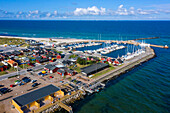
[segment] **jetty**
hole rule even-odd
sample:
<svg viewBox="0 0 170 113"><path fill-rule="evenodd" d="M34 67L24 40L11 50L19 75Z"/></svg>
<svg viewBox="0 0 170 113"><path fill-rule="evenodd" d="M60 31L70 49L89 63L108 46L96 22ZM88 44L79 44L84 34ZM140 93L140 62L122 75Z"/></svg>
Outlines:
<svg viewBox="0 0 170 113"><path fill-rule="evenodd" d="M80 94L84 94L83 93L81 90L77 90L79 91L74 92L73 91L71 95L67 95L62 98L59 100L55 102L44 106L36 110L33 110L32 113L40 113L40 112L44 113L52 111L55 109L59 108L60 107L64 109L70 113L73 113L72 108L72 107L65 104L65 102L68 100L66 99L75 98L79 97ZM78 96L76 96L77 94Z"/></svg>
<svg viewBox="0 0 170 113"><path fill-rule="evenodd" d="M110 42L122 44L128 44L139 45L143 43L137 42L136 41L136 40L140 40L151 39L156 39L161 37L149 37L147 38L142 38L131 40L123 41L109 40L91 40L91 42ZM170 48L166 45L162 46L164 45L149 44L150 46L154 47L163 48L167 48L165 49ZM82 41L81 42L87 43L90 41ZM76 43L81 43L79 42L78 42ZM145 44L147 44L146 42Z"/></svg>
<svg viewBox="0 0 170 113"><path fill-rule="evenodd" d="M161 37L149 37L147 38L143 38L133 39L135 40L139 40L152 39L156 39Z"/></svg>
<svg viewBox="0 0 170 113"><path fill-rule="evenodd" d="M155 54L153 49L149 47L146 47L146 53L142 54L142 56L140 55L141 56L137 56L134 58L125 62L122 66L116 67L117 68L109 72L98 77L93 79L93 80L90 81L90 84L96 84L96 82L102 82L106 80L109 80L110 79L118 76L133 68L137 65L139 65L143 62L145 62L150 59L156 56L155 55Z"/></svg>

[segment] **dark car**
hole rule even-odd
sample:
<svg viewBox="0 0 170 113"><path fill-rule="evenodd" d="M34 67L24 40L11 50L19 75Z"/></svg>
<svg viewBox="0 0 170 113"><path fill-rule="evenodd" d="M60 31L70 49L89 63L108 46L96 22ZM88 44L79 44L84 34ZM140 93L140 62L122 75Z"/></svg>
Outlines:
<svg viewBox="0 0 170 113"><path fill-rule="evenodd" d="M4 94L8 92L10 90L7 88L1 88L0 90L0 94Z"/></svg>
<svg viewBox="0 0 170 113"><path fill-rule="evenodd" d="M27 69L27 71L32 71L32 69Z"/></svg>
<svg viewBox="0 0 170 113"><path fill-rule="evenodd" d="M34 87L35 87L39 85L38 83L35 83L31 86Z"/></svg>
<svg viewBox="0 0 170 113"><path fill-rule="evenodd" d="M23 79L22 77L22 80L29 79L28 77L24 77Z"/></svg>
<svg viewBox="0 0 170 113"><path fill-rule="evenodd" d="M30 82L32 80L27 77L23 77L25 78L22 78L22 81L26 83Z"/></svg>

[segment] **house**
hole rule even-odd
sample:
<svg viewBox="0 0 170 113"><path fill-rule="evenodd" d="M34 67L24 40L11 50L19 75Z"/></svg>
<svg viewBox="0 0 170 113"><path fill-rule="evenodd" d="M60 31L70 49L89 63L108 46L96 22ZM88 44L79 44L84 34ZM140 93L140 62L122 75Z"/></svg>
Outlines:
<svg viewBox="0 0 170 113"><path fill-rule="evenodd" d="M30 40L25 40L25 42L29 44L38 42L35 40L28 39Z"/></svg>
<svg viewBox="0 0 170 113"><path fill-rule="evenodd" d="M63 76L67 75L66 71L63 69L58 69L57 72L58 74Z"/></svg>
<svg viewBox="0 0 170 113"><path fill-rule="evenodd" d="M54 65L50 64L46 64L48 65L44 66L44 69L48 71L50 73L54 73L58 71L56 70L60 69Z"/></svg>
<svg viewBox="0 0 170 113"><path fill-rule="evenodd" d="M30 50L28 49L21 49L21 52L30 52Z"/></svg>
<svg viewBox="0 0 170 113"><path fill-rule="evenodd" d="M76 75L75 74L74 70L68 69L67 71L67 75L74 76L72 75Z"/></svg>
<svg viewBox="0 0 170 113"><path fill-rule="evenodd" d="M99 62L99 63L94 64L83 68L81 68L81 71L83 75L88 76L102 70L110 66L108 65L110 64L107 64Z"/></svg>
<svg viewBox="0 0 170 113"><path fill-rule="evenodd" d="M90 56L86 58L88 59L86 60L91 61L99 61L99 59L95 57Z"/></svg>
<svg viewBox="0 0 170 113"><path fill-rule="evenodd" d="M2 66L0 66L0 72L3 71L4 71L4 67Z"/></svg>
<svg viewBox="0 0 170 113"><path fill-rule="evenodd" d="M24 54L19 51L14 51L11 53L15 56L23 55Z"/></svg>
<svg viewBox="0 0 170 113"><path fill-rule="evenodd" d="M74 65L76 63L74 61L70 60L64 60L62 63L65 65Z"/></svg>
<svg viewBox="0 0 170 113"><path fill-rule="evenodd" d="M100 62L103 63L107 63L109 61L105 60L101 60Z"/></svg>
<svg viewBox="0 0 170 113"><path fill-rule="evenodd" d="M123 64L123 60L119 58L115 59L116 60L112 63L115 65L119 65Z"/></svg>
<svg viewBox="0 0 170 113"><path fill-rule="evenodd" d="M51 84L50 85L43 87L33 91L27 93L19 96L12 99L11 103L18 112L22 113L27 112L24 110L30 110L32 106L33 107L35 108L36 105L36 110L41 109L42 106L43 108L43 104L40 103L45 103L46 101L50 101L51 104L53 102L59 99L56 98L60 98L64 96L64 92L58 87L55 86ZM32 110L31 112L33 112Z"/></svg>
<svg viewBox="0 0 170 113"><path fill-rule="evenodd" d="M37 63L42 63L48 61L49 61L49 59L40 57L37 57L36 60Z"/></svg>
<svg viewBox="0 0 170 113"><path fill-rule="evenodd" d="M60 53L58 54L62 57L60 58L64 58L65 56L65 54L64 53Z"/></svg>
<svg viewBox="0 0 170 113"><path fill-rule="evenodd" d="M14 55L10 52L6 52L5 55L5 56L10 57L8 56Z"/></svg>
<svg viewBox="0 0 170 113"><path fill-rule="evenodd" d="M6 62L12 67L17 66L19 64L13 60L10 59Z"/></svg>
<svg viewBox="0 0 170 113"><path fill-rule="evenodd" d="M57 59L53 58L49 60L51 61L49 62L52 62L57 61L55 60Z"/></svg>
<svg viewBox="0 0 170 113"><path fill-rule="evenodd" d="M2 57L0 57L0 61L3 61L5 59Z"/></svg>
<svg viewBox="0 0 170 113"><path fill-rule="evenodd" d="M57 59L61 59L61 57L58 53L57 58Z"/></svg>
<svg viewBox="0 0 170 113"><path fill-rule="evenodd" d="M45 45L43 43L30 43L31 46L36 46Z"/></svg>

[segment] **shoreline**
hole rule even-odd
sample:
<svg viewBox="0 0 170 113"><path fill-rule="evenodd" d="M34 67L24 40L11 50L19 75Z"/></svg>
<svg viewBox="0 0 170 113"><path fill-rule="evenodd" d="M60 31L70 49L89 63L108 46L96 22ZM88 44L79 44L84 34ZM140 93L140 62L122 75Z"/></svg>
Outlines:
<svg viewBox="0 0 170 113"><path fill-rule="evenodd" d="M108 74L108 77L101 80L100 82L101 82L107 85L108 82L112 80L115 80L120 76L124 74L129 71L130 71L146 62L156 57L156 55L153 49L152 48L148 48L151 50L151 54L149 56L145 56L145 57L140 59L135 63L132 64L128 69L124 68L123 67L123 71L119 72L119 74L113 75L115 73L113 72L110 74L106 73ZM85 94L87 95L83 95L83 97L79 97L81 98L72 102L69 103L71 104L67 104L73 106L74 109L75 105L74 107L75 102L76 104L81 101L84 101L82 100L88 97L86 96L91 96L89 95ZM92 95L93 95L97 92L95 92L91 94ZM102 88L101 90L103 90Z"/></svg>
<svg viewBox="0 0 170 113"><path fill-rule="evenodd" d="M0 36L0 38L12 38L23 39L27 40L30 39L38 41L45 40L45 41L49 41L49 39L52 39L54 41L62 42L71 43L76 42L80 42L83 41L81 42L86 41L95 41L93 40L80 39L70 38L62 38L64 39L58 38L42 38L28 37L20 37L6 36Z"/></svg>
<svg viewBox="0 0 170 113"><path fill-rule="evenodd" d="M95 81L94 85L96 82L100 82L106 84L110 81L112 80L116 80L116 78L120 76L129 71L130 71L135 68L150 60L151 59L155 58L156 56L156 55L153 49L151 48L146 48L150 50L149 52L151 53L148 55L147 54L143 57L135 61L130 64L126 65L128 66L121 67L116 70L117 71L118 69L118 73L115 72L115 70L114 70L109 73L110 72L106 73L108 75L106 76L102 79L98 81ZM73 106L71 107L72 109L72 111L74 111L75 105L76 104L89 96L93 95L98 92L94 92L89 95L89 93L87 91L83 90L80 94L79 92L79 96L75 98L75 96L71 96L69 99L65 100L63 100L63 104L64 103L69 106ZM65 111L65 110L59 107L60 108L55 109L51 109L52 107L49 108L44 111L51 111L55 113L55 112L63 110ZM101 92L105 87L100 90Z"/></svg>
<svg viewBox="0 0 170 113"><path fill-rule="evenodd" d="M133 59L131 59L124 64L109 72L98 77L93 79L93 80L89 83L94 85L98 82L102 83L107 84L107 82L111 80L115 80L118 76L120 76L124 73L125 73L130 70L151 59L155 57L156 56L154 50L152 48L148 47L146 47L146 54L145 52L142 56L138 56ZM79 90L80 94L79 92L78 97L76 97L72 95L67 99L62 101L64 102L62 103L68 103L68 105L73 104L78 100L82 101L80 100L87 97L85 96L88 96L89 92L83 89L84 90ZM66 42L66 40L67 40L68 43L71 43L77 41L75 42L80 42L87 41L89 40L72 39L68 41L68 39L57 39L53 39L53 40L58 41L58 40L62 42ZM10 37L6 36L6 37L3 36L2 38L16 38L25 39L29 39L38 40L36 41L44 40L48 41L50 39L48 38L35 38L19 37ZM55 110L54 111L56 110L52 108L58 104L54 104L52 105L48 108L43 110L44 111L53 110L51 111ZM96 93L96 91L95 91L90 94L92 94ZM39 112L40 111L35 110L35 112ZM84 93L85 92L87 93Z"/></svg>

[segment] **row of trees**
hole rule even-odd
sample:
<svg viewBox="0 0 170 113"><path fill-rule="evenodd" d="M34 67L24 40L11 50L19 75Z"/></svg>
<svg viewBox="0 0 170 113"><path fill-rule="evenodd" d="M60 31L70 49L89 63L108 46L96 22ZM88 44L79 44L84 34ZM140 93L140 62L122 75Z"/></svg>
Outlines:
<svg viewBox="0 0 170 113"><path fill-rule="evenodd" d="M95 60L93 61L87 61L87 59L82 58L78 57L77 62L78 63L81 65L93 64L97 62Z"/></svg>

